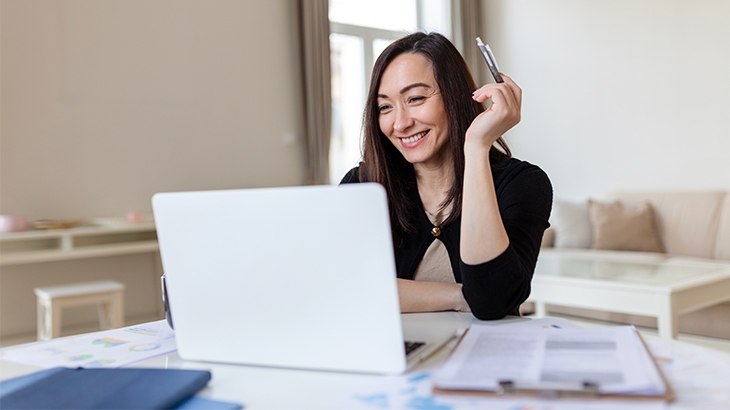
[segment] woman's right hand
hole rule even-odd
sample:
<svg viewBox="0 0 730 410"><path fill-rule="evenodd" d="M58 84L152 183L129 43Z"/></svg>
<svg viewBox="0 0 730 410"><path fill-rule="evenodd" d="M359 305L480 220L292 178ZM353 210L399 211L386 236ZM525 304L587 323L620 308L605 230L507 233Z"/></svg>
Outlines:
<svg viewBox="0 0 730 410"><path fill-rule="evenodd" d="M466 144L477 143L487 148L491 147L494 142L521 120L522 89L509 77L503 74L504 83L487 84L474 91L472 98L476 101L482 103L491 98L492 104L483 112L475 118L466 133Z"/></svg>

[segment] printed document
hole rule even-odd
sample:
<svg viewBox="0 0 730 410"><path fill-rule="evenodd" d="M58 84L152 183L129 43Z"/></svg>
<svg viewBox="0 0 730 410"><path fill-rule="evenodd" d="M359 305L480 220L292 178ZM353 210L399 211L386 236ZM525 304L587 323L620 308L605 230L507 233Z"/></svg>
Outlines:
<svg viewBox="0 0 730 410"><path fill-rule="evenodd" d="M586 382L599 385L599 393L608 394L665 395L666 387L653 360L633 326L624 326L595 329L549 329L497 327L473 325L467 333L448 361L434 375L435 386L442 389L496 391L501 381L511 381L518 387L545 389L578 389Z"/></svg>
<svg viewBox="0 0 730 410"><path fill-rule="evenodd" d="M48 368L61 366L73 368L79 367L88 368L113 368L125 366L157 356L164 355L176 351L174 332L163 320L121 328L59 338L48 341L3 349L2 359Z"/></svg>

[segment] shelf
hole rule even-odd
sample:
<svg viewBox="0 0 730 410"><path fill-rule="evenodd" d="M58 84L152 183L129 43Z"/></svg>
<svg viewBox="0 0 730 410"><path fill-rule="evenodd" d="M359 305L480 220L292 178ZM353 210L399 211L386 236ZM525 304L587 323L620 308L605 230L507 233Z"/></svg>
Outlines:
<svg viewBox="0 0 730 410"><path fill-rule="evenodd" d="M0 266L47 262L150 252L155 252L159 250L154 222L144 222L132 223L119 221L119 222L55 230L39 231L29 231L0 234Z"/></svg>

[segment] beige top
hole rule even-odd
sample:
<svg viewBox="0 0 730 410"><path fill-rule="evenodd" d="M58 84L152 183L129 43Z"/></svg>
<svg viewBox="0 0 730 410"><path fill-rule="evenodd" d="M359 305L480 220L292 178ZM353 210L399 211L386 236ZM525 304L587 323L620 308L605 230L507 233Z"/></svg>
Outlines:
<svg viewBox="0 0 730 410"><path fill-rule="evenodd" d="M419 264L414 275L414 280L423 281L444 282L455 283L454 275L447 250L441 240L435 239L425 253L423 258Z"/></svg>

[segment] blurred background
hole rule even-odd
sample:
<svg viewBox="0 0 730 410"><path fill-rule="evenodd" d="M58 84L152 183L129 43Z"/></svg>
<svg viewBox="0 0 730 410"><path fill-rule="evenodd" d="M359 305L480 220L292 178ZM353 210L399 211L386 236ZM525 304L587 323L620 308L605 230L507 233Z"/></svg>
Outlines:
<svg viewBox="0 0 730 410"><path fill-rule="evenodd" d="M29 219L122 217L129 211L151 214L150 197L157 192L308 184L307 129L299 1L289 0L1 0L0 11L0 213L22 215ZM502 70L524 89L523 121L505 136L515 156L541 166L552 179L556 198L581 200L619 189L663 190L730 189L730 122L727 118L730 107L730 2L719 0L541 0L392 0L386 1L330 0L331 130L328 161L329 182L333 183L358 162L362 108L371 62L392 38L418 30L439 31L451 38L463 52L475 42L460 35L463 16L454 14L477 5L483 40L490 44ZM127 316L130 321L159 317L154 282L156 255L144 254L2 267L0 285L0 338L35 331L34 286L102 278L122 280L127 286ZM80 323L94 319L81 313L70 320ZM484 71L475 73L481 81L488 81Z"/></svg>

